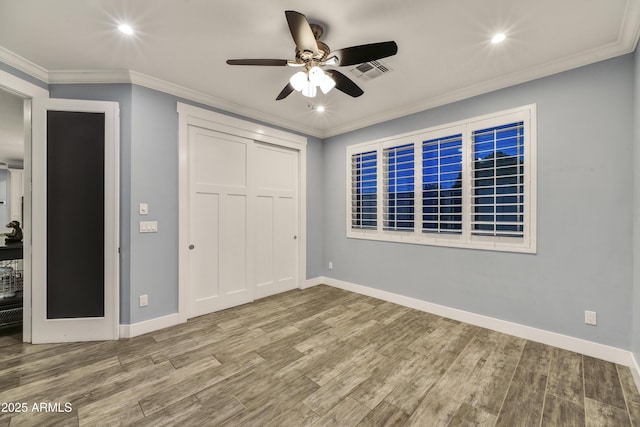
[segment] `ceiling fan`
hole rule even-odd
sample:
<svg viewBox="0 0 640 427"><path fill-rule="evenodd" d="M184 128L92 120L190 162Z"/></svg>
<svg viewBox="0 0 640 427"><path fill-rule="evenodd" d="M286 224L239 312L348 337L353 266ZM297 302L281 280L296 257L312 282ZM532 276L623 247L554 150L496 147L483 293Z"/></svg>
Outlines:
<svg viewBox="0 0 640 427"><path fill-rule="evenodd" d="M283 99L296 90L308 97L316 97L318 86L323 93L329 92L333 87L353 97L358 97L364 93L362 89L346 76L337 70L333 69L322 69L327 66L333 66L337 67L355 65L391 56L397 54L397 45L394 41L390 41L354 46L333 51L324 43L319 40L324 31L323 27L317 24L309 24L304 14L294 11L285 11L287 22L296 46L295 60L277 59L230 59L225 62L230 65L279 66L301 67L305 69L294 74L289 82L279 94L275 100Z"/></svg>

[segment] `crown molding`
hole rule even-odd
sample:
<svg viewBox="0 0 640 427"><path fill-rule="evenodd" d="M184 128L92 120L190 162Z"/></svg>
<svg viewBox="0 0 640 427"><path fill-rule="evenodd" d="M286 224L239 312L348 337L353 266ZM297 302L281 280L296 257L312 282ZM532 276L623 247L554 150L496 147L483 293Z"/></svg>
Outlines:
<svg viewBox="0 0 640 427"><path fill-rule="evenodd" d="M370 126L455 102L548 76L633 52L636 50L640 36L640 1L627 0L626 7L622 25L616 41L605 46L553 61L538 66L466 87L459 90L438 95L425 101L386 111L380 114L368 116L361 120L352 121L347 124L324 131L321 138L328 138Z"/></svg>
<svg viewBox="0 0 640 427"><path fill-rule="evenodd" d="M53 70L48 72L48 84L106 84L121 83L132 84L163 92L190 101L198 103L247 118L260 121L306 135L320 137L321 133L318 129L291 122L236 103L231 102L214 96L131 70Z"/></svg>
<svg viewBox="0 0 640 427"><path fill-rule="evenodd" d="M39 97L49 97L49 90L31 83L21 78L0 69L0 87L5 90L10 92L20 97L32 98Z"/></svg>
<svg viewBox="0 0 640 427"><path fill-rule="evenodd" d="M0 45L0 61L41 81L48 84L48 71L42 67L24 58L5 48Z"/></svg>
<svg viewBox="0 0 640 427"><path fill-rule="evenodd" d="M640 2L634 2L632 7L627 7L639 15L624 21L625 23L632 22L634 25L625 25L627 31L621 31L619 39L615 42L603 47L583 52L521 71L505 75L498 78L486 81L457 90L437 95L425 101L408 105L395 109L388 110L380 114L368 116L361 120L352 121L345 125L332 128L323 134L323 138L328 138L384 122L473 97L531 81L630 53L635 50L640 34Z"/></svg>
<svg viewBox="0 0 640 427"><path fill-rule="evenodd" d="M547 65L530 69L525 72L518 72L456 90L431 97L425 101L407 105L394 109L390 109L380 114L368 116L362 120L352 121L342 126L335 127L325 133L324 138L332 137L363 128L424 111L481 95L527 82L592 63L597 61L584 61L578 65L567 66L562 64L556 67Z"/></svg>
<svg viewBox="0 0 640 427"><path fill-rule="evenodd" d="M49 73L49 84L98 84L131 83L131 76L129 70L51 70Z"/></svg>
<svg viewBox="0 0 640 427"><path fill-rule="evenodd" d="M640 1L628 0L619 34L617 40L605 46L544 64L522 71L479 83L454 91L435 95L426 100L376 114L329 129L322 129L277 117L250 107L130 70L55 70L49 71L0 46L0 61L5 63L48 84L66 84L127 83L138 85L170 94L191 102L195 102L246 118L259 121L295 132L324 139L462 100L590 64L632 52L636 49L640 35Z"/></svg>
<svg viewBox="0 0 640 427"><path fill-rule="evenodd" d="M268 124L278 126L290 131L298 132L310 136L321 137L321 131L315 128L285 120L239 104L179 85L133 71L130 71L131 77L131 83L177 96L186 100L216 108L224 112L236 114L253 120L257 120Z"/></svg>
<svg viewBox="0 0 640 427"><path fill-rule="evenodd" d="M622 26L619 35L618 41L623 46L629 46L631 52L635 51L640 37L640 1L627 0L626 8Z"/></svg>

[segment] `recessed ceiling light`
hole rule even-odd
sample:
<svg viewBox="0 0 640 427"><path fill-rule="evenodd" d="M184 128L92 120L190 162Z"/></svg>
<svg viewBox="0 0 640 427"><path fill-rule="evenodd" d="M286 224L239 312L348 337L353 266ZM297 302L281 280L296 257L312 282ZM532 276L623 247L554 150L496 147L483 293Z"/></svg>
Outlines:
<svg viewBox="0 0 640 427"><path fill-rule="evenodd" d="M491 40L492 43L495 44L500 43L506 39L506 37L504 33L497 33L499 34L495 34Z"/></svg>
<svg viewBox="0 0 640 427"><path fill-rule="evenodd" d="M125 24L122 24L118 26L118 29L123 33L128 35L132 35L133 34L133 30L129 25Z"/></svg>
<svg viewBox="0 0 640 427"><path fill-rule="evenodd" d="M316 111L321 112L325 111L325 107L321 105L320 105L316 107Z"/></svg>

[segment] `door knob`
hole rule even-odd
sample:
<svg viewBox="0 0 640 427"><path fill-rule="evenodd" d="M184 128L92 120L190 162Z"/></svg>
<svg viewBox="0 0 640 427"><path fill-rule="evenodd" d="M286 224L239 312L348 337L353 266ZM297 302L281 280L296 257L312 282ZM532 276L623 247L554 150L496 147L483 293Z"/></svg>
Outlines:
<svg viewBox="0 0 640 427"><path fill-rule="evenodd" d="M293 238L294 240L297 239L297 235L294 235Z"/></svg>
<svg viewBox="0 0 640 427"><path fill-rule="evenodd" d="M189 249L192 250L196 247L192 244L190 246L189 244Z"/></svg>

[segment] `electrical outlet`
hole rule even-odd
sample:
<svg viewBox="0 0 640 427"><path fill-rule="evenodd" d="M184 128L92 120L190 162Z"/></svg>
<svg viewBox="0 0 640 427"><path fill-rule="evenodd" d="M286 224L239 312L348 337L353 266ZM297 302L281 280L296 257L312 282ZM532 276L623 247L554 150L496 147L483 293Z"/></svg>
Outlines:
<svg viewBox="0 0 640 427"><path fill-rule="evenodd" d="M139 300L139 306L141 307L148 306L148 295L146 294L142 295L140 295Z"/></svg>
<svg viewBox="0 0 640 427"><path fill-rule="evenodd" d="M585 324L592 325L594 325L594 327L597 323L596 317L596 313L595 311L591 311L585 310Z"/></svg>
<svg viewBox="0 0 640 427"><path fill-rule="evenodd" d="M331 271L333 268L333 262L330 261L328 267Z"/></svg>

